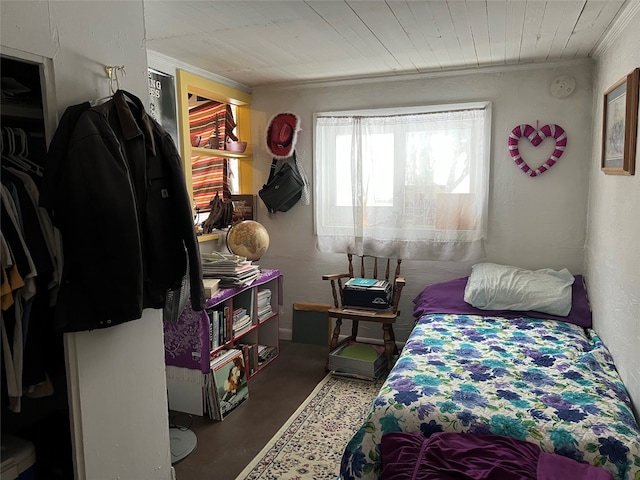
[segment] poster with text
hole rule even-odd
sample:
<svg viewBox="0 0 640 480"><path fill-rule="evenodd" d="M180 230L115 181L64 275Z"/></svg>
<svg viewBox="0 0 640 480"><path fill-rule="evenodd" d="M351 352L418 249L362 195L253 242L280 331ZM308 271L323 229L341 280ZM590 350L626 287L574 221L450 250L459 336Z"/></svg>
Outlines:
<svg viewBox="0 0 640 480"><path fill-rule="evenodd" d="M173 76L151 68L148 68L148 77L150 101L149 113L171 136L177 147L179 144L177 131L176 100L176 96Z"/></svg>

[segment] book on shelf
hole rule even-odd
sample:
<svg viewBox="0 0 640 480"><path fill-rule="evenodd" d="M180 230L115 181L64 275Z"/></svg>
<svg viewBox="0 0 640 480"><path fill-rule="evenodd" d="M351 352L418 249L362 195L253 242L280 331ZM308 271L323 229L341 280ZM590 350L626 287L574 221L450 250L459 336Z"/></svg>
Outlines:
<svg viewBox="0 0 640 480"><path fill-rule="evenodd" d="M245 308L238 308L233 311L233 319L234 323L243 318L247 315L247 309Z"/></svg>
<svg viewBox="0 0 640 480"><path fill-rule="evenodd" d="M258 308L258 314L261 315L270 313L272 310L271 304L267 304Z"/></svg>
<svg viewBox="0 0 640 480"><path fill-rule="evenodd" d="M210 346L209 351L213 350L219 347L223 343L222 338L222 333L221 324L220 320L223 314L220 310L213 310L208 313L210 320Z"/></svg>
<svg viewBox="0 0 640 480"><path fill-rule="evenodd" d="M231 322L228 311L228 306L221 310L212 310L207 313L210 319L210 346L209 350L211 351L222 346L226 343L231 340L232 330Z"/></svg>
<svg viewBox="0 0 640 480"><path fill-rule="evenodd" d="M238 321L234 321L233 332L233 336L237 336L241 334L245 331L249 329L252 325L251 317L249 315L245 314L243 318L239 319Z"/></svg>
<svg viewBox="0 0 640 480"><path fill-rule="evenodd" d="M235 353L233 348L226 348L219 351L212 355L210 361L210 366L216 366L221 363L224 363L228 358L233 356Z"/></svg>
<svg viewBox="0 0 640 480"><path fill-rule="evenodd" d="M223 329L223 333L222 337L225 343L232 339L232 318L230 308L229 306L225 306L223 312L224 310Z"/></svg>
<svg viewBox="0 0 640 480"><path fill-rule="evenodd" d="M210 363L215 390L215 394L218 407L216 413L215 419L221 420L233 410L247 399L249 395L249 391L244 356L242 350L238 349L231 349L212 359Z"/></svg>
<svg viewBox="0 0 640 480"><path fill-rule="evenodd" d="M220 412L220 406L215 386L213 374L210 372L204 376L204 400L203 398L204 406L204 411L211 420L221 420L222 418Z"/></svg>
<svg viewBox="0 0 640 480"><path fill-rule="evenodd" d="M278 348L274 346L258 345L257 350L258 363L261 364L267 361L276 356L278 352Z"/></svg>
<svg viewBox="0 0 640 480"><path fill-rule="evenodd" d="M244 358L245 365L251 376L257 372L258 365L257 358L257 351L258 345L250 343L238 343L236 348L242 349Z"/></svg>
<svg viewBox="0 0 640 480"><path fill-rule="evenodd" d="M258 313L258 321L261 322L273 314L273 311L270 304L267 305L259 308Z"/></svg>
<svg viewBox="0 0 640 480"><path fill-rule="evenodd" d="M262 307L268 304L270 304L272 295L270 289L261 289L263 290L259 290L257 295L258 301L258 308Z"/></svg>

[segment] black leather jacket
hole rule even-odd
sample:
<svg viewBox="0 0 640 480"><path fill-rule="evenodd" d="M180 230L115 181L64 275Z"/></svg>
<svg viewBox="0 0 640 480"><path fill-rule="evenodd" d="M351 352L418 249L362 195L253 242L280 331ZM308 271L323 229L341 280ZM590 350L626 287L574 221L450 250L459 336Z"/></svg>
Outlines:
<svg viewBox="0 0 640 480"><path fill-rule="evenodd" d="M141 100L119 89L107 103L84 109L74 128L67 125L60 135L70 135L67 142L54 136L45 169L40 204L52 210L52 219L62 234L64 258L62 281L58 295L55 316L55 330L67 332L104 328L140 318L144 308L164 308L167 289L178 285L188 269L190 280L191 302L195 310L202 310L205 305L200 258L180 156L169 134L145 112Z"/></svg>

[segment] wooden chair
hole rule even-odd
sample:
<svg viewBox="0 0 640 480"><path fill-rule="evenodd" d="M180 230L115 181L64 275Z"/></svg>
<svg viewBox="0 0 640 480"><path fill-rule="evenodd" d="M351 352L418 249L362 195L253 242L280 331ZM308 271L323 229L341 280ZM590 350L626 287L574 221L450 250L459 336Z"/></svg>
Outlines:
<svg viewBox="0 0 640 480"><path fill-rule="evenodd" d="M402 290L405 284L405 278L400 276L401 259L397 259L394 274L390 276L391 259L382 260L375 257L365 255L360 257L360 268L359 277L366 278L384 279L390 282L392 286L392 303L389 309L376 311L343 306L343 283L354 277L353 254L348 254L349 269L348 273L323 275L322 280L329 280L331 284L334 306L328 310L328 316L335 319L335 325L330 343L330 352L338 346L341 327L343 319L352 320L352 329L351 336L345 339L341 343L351 340L357 340L359 321L382 323L383 337L388 370L393 366L393 356L398 354L393 325L400 313L398 309ZM378 261L385 263L384 276L378 277Z"/></svg>

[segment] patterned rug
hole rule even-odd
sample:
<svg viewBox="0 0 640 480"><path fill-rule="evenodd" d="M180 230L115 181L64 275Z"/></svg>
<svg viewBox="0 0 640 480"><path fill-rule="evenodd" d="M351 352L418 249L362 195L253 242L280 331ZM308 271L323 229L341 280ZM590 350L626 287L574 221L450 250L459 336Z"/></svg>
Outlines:
<svg viewBox="0 0 640 480"><path fill-rule="evenodd" d="M238 476L236 480L332 480L338 479L340 462L344 448L367 414L371 404L382 384L382 380L371 381L355 379L328 374L247 467Z"/></svg>

